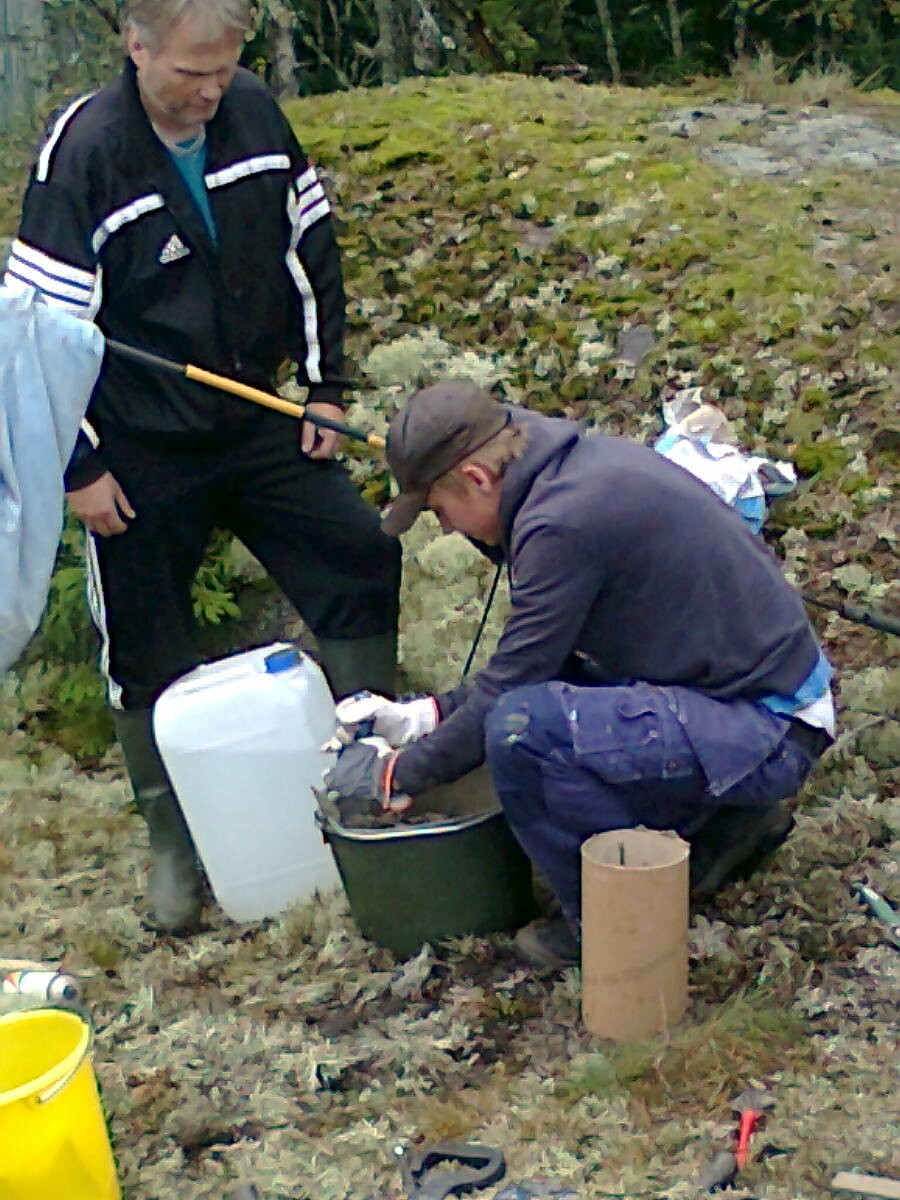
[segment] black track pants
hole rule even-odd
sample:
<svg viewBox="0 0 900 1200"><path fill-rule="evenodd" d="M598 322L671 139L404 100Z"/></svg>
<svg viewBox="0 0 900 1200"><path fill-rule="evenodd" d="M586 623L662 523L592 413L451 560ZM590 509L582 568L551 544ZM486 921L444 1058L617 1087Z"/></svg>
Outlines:
<svg viewBox="0 0 900 1200"><path fill-rule="evenodd" d="M140 440L105 430L101 453L138 514L124 535L89 538L89 600L102 641L101 666L108 677L112 704L130 709L150 706L167 683L199 663L189 590L214 528L230 529L260 561L317 636L334 639L367 637L391 631L396 627L400 570L400 544L380 531L378 512L362 499L345 469L333 461L312 461L299 453L299 428L293 418L268 419L267 413L240 444L185 446L174 437Z"/></svg>

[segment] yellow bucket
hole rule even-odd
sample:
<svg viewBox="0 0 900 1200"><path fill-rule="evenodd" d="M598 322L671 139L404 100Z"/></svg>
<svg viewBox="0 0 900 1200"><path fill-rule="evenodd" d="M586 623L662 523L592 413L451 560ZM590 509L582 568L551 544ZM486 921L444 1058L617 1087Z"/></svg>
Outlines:
<svg viewBox="0 0 900 1200"><path fill-rule="evenodd" d="M119 1200L121 1195L97 1086L89 1055L91 1029L79 1014L53 1009L34 1009L0 1016L0 1197L4 1200Z"/></svg>

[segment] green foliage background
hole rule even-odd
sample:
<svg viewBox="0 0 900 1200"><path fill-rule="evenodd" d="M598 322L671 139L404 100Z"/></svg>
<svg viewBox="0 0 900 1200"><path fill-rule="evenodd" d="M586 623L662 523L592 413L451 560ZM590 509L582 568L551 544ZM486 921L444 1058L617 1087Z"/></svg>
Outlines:
<svg viewBox="0 0 900 1200"><path fill-rule="evenodd" d="M398 3L415 27L416 69L434 73L504 69L529 73L566 64L581 64L589 80L645 85L725 72L733 60L769 49L795 71L841 62L858 82L871 86L900 87L900 0L639 0L416 0ZM297 66L295 84L301 95L382 82L376 0L256 0L259 30L247 58L265 73L273 60L273 38L278 27L288 27ZM72 89L106 77L106 67L120 55L115 34L119 8L114 0L44 0L48 30L41 70L58 85Z"/></svg>
<svg viewBox="0 0 900 1200"><path fill-rule="evenodd" d="M765 0L610 0L606 5L596 0L433 0L407 6L414 12L426 11L432 22L419 36L418 62L440 72L499 68L527 72L565 63L582 63L591 81L619 80L641 86L726 71L732 59L768 48L798 71L840 60L859 82L895 87L900 85L900 4L895 0L801 0L789 4ZM265 19L274 10L292 9L295 20L295 47L300 68L298 85L304 94L379 81L378 62L359 48L373 49L378 35L372 0L344 0L324 6L315 0L267 0L259 6Z"/></svg>

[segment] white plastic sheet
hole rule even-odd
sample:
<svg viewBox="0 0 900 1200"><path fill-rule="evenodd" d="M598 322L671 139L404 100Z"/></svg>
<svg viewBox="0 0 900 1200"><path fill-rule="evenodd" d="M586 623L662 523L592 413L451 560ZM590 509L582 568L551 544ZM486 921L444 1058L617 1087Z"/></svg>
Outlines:
<svg viewBox="0 0 900 1200"><path fill-rule="evenodd" d="M33 291L16 293L0 286L0 672L6 671L16 660L39 623L46 599L61 531L64 496L63 475L90 395L99 372L103 355L103 336L96 327L38 299Z"/></svg>

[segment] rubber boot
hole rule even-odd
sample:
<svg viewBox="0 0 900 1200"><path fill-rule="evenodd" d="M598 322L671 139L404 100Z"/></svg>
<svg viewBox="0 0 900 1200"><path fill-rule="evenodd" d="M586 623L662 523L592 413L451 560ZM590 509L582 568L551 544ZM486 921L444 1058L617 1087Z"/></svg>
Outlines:
<svg viewBox="0 0 900 1200"><path fill-rule="evenodd" d="M563 915L537 918L518 930L513 940L514 947L519 955L534 966L556 970L579 964L581 956L581 944Z"/></svg>
<svg viewBox="0 0 900 1200"><path fill-rule="evenodd" d="M690 896L694 903L706 902L729 883L746 878L767 861L787 838L794 826L794 817L785 801L778 801L762 811L747 807L722 807L688 839L691 845L690 862Z"/></svg>
<svg viewBox="0 0 900 1200"><path fill-rule="evenodd" d="M395 697L396 679L397 636L395 630L387 633L360 639L318 639L319 659L336 701L362 690L368 690L391 698Z"/></svg>
<svg viewBox="0 0 900 1200"><path fill-rule="evenodd" d="M159 754L153 734L151 709L129 710L114 710L113 717L117 736L123 751L137 806L148 827L150 846L150 868L147 897L153 927L179 937L197 930L200 924L202 909L202 874L185 820Z"/></svg>

